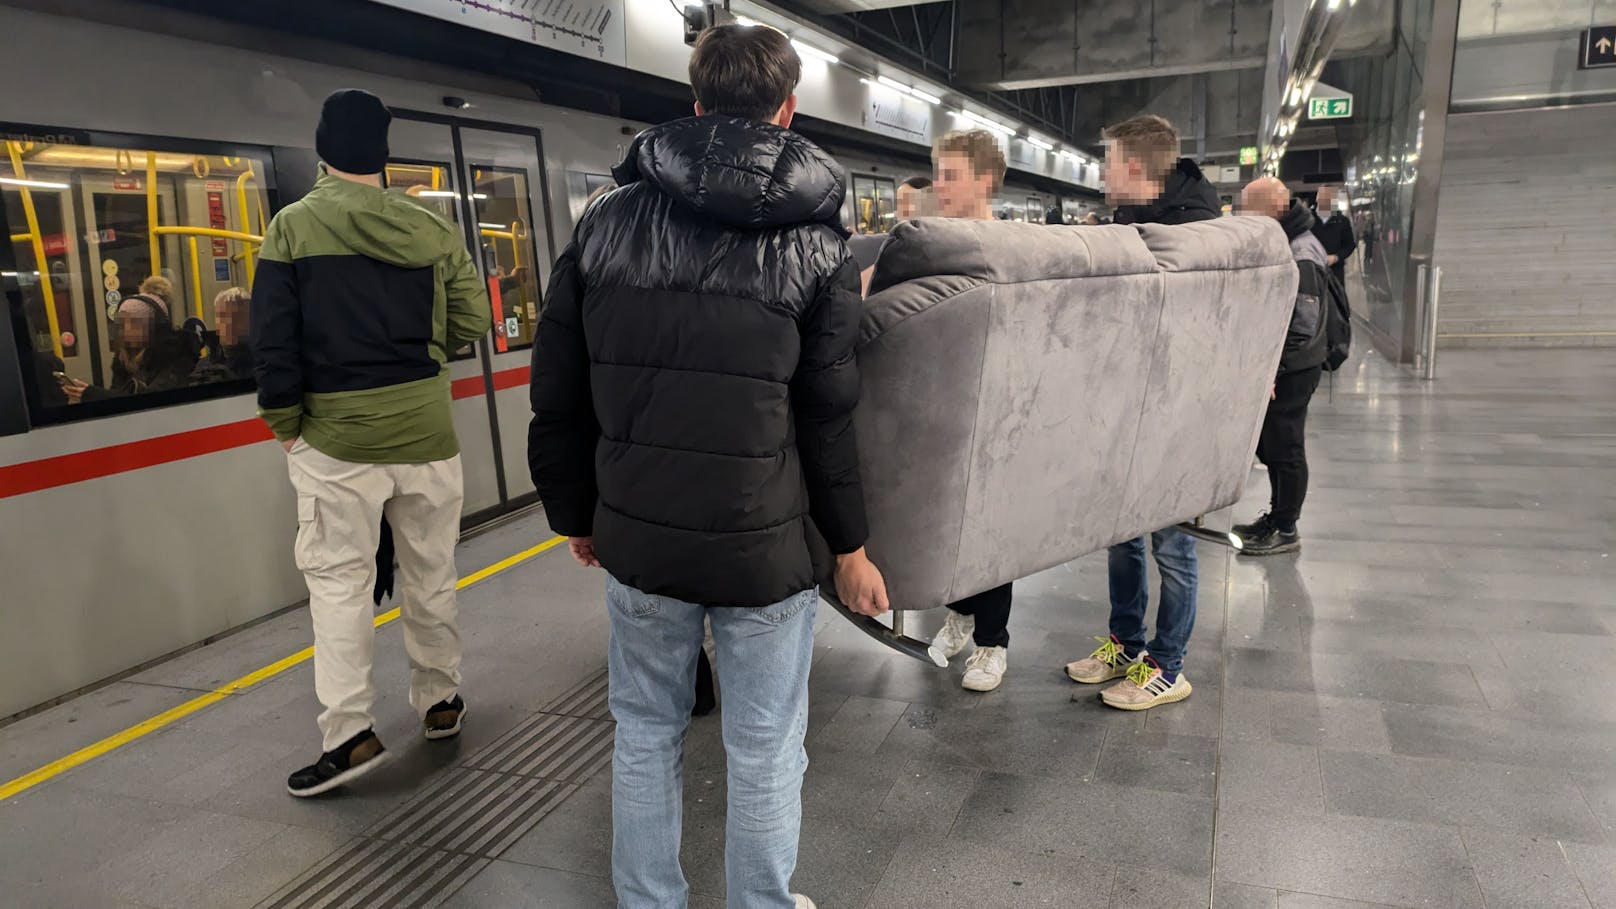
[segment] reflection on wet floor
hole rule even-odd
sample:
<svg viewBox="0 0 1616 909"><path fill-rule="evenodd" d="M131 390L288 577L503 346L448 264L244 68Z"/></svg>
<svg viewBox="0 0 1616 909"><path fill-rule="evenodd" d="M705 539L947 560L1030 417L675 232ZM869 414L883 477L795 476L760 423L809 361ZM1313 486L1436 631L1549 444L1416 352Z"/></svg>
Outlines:
<svg viewBox="0 0 1616 909"><path fill-rule="evenodd" d="M1094 555L1018 584L1008 674L1001 690L982 696L959 689L960 665L941 673L882 649L824 609L814 666L799 887L826 908L1053 907L1616 907L1616 540L1616 359L1594 351L1444 351L1440 380L1424 384L1378 359L1352 363L1316 396L1308 432L1312 479L1300 554L1252 561L1202 543L1199 617L1185 667L1196 688L1191 700L1138 715L1109 710L1060 671L1105 632L1105 559ZM468 692L477 708L463 742L442 750L412 740L398 632L383 632L378 661L383 734L402 759L363 791L310 805L286 798L280 781L312 741L314 705L306 666L0 805L8 846L0 855L8 906L268 906L305 874L369 847L396 863L455 865L454 880L403 905L609 907L609 777L595 765L559 804L504 828L495 849L467 852L419 841L394 847L389 817L479 773L500 738L601 668L605 634L599 579L554 554L465 593ZM230 678L307 644L302 616L291 616L0 731L0 767L25 769L77 746L70 713L93 725L132 710L137 721L216 676ZM687 745L685 865L697 907L722 905L724 766L718 715L694 721ZM545 531L530 518L468 545L463 564L484 565ZM1247 520L1263 508L1267 478L1255 471L1246 502L1211 523ZM942 617L921 615L910 633L927 635Z"/></svg>

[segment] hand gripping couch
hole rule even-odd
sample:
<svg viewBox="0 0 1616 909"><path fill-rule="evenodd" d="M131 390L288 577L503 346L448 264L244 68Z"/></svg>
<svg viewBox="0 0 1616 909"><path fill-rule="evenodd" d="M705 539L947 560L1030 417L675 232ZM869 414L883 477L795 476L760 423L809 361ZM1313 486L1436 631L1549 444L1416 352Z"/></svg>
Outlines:
<svg viewBox="0 0 1616 909"><path fill-rule="evenodd" d="M923 219L900 224L881 254L866 303L858 351L863 390L855 421L870 525L869 553L885 574L893 610L932 609L1114 544L1234 504L1242 494L1294 302L1298 274L1284 235L1273 219L1241 216L1182 226L1049 226L989 221ZM899 650L921 656L925 645L842 611ZM827 571L822 590L838 608Z"/></svg>

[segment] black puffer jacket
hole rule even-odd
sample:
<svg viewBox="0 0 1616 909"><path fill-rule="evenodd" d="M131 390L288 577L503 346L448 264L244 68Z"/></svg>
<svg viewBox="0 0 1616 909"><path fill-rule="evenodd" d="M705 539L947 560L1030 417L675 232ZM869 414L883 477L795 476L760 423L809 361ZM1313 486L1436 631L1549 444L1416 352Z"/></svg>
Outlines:
<svg viewBox="0 0 1616 909"><path fill-rule="evenodd" d="M840 169L826 153L793 132L750 120L712 115L667 123L639 135L614 173L620 186L588 208L556 265L534 347L529 462L552 528L565 536L593 536L598 559L618 580L644 591L713 606L765 606L813 586L809 516L835 553L862 547L867 529L851 417L860 390L853 349L860 315L859 276L837 219L845 188Z"/></svg>
<svg viewBox="0 0 1616 909"><path fill-rule="evenodd" d="M1207 180L1197 164L1189 158L1181 158L1165 183L1163 193L1154 201L1147 204L1118 206L1114 220L1115 224L1131 224L1144 223L1177 225L1218 218L1222 214L1221 203L1214 186Z"/></svg>

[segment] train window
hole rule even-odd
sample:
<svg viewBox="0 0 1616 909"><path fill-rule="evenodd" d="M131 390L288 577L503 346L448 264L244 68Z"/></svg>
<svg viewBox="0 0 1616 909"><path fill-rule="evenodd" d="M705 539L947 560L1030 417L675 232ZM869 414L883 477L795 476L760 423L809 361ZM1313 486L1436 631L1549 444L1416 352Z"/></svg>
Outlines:
<svg viewBox="0 0 1616 909"><path fill-rule="evenodd" d="M402 191L453 225L459 223L459 208L455 203L457 197L453 187L452 170L447 164L421 161L403 161L395 159L386 165L385 174L386 185L391 189Z"/></svg>
<svg viewBox="0 0 1616 909"><path fill-rule="evenodd" d="M36 372L35 422L70 419L81 406L86 416L129 408L97 404L202 385L250 380L250 359L246 353L246 310L263 231L271 210L270 156L264 151L51 131L47 138L6 140L0 159L0 198L16 267L2 277L21 294L26 332L18 344L26 344Z"/></svg>
<svg viewBox="0 0 1616 909"><path fill-rule="evenodd" d="M471 168L475 189L472 196L480 244L494 317L496 349L501 352L531 344L542 304L537 275L529 178L526 169L472 163Z"/></svg>
<svg viewBox="0 0 1616 909"><path fill-rule="evenodd" d="M896 222L896 184L893 179L863 175L853 175L854 202L856 217L855 230L861 234L877 234L889 232Z"/></svg>

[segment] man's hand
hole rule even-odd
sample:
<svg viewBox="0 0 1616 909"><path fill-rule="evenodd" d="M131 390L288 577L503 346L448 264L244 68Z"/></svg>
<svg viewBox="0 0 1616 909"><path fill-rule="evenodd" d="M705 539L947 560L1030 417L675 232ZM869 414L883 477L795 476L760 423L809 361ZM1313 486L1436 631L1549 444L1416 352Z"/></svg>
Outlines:
<svg viewBox="0 0 1616 909"><path fill-rule="evenodd" d="M289 454L298 441L299 437L293 437L293 438L281 441L284 451Z"/></svg>
<svg viewBox="0 0 1616 909"><path fill-rule="evenodd" d="M81 403L83 394L89 386L85 383L76 379L71 379L61 384L62 389L69 402L73 404Z"/></svg>
<svg viewBox="0 0 1616 909"><path fill-rule="evenodd" d="M878 569L868 558L862 547L854 552L836 557L835 582L838 596L842 603L854 612L871 617L877 617L889 611L889 604L884 578Z"/></svg>
<svg viewBox="0 0 1616 909"><path fill-rule="evenodd" d="M592 537L579 537L575 538L569 538L568 543L571 555L578 564L584 567L597 568L602 567L596 555Z"/></svg>
<svg viewBox="0 0 1616 909"><path fill-rule="evenodd" d="M1338 263L1339 259L1336 255L1331 254L1327 256L1327 265L1333 266Z"/></svg>
<svg viewBox="0 0 1616 909"><path fill-rule="evenodd" d="M1271 401L1277 401L1277 385L1271 385L1270 398Z"/></svg>

